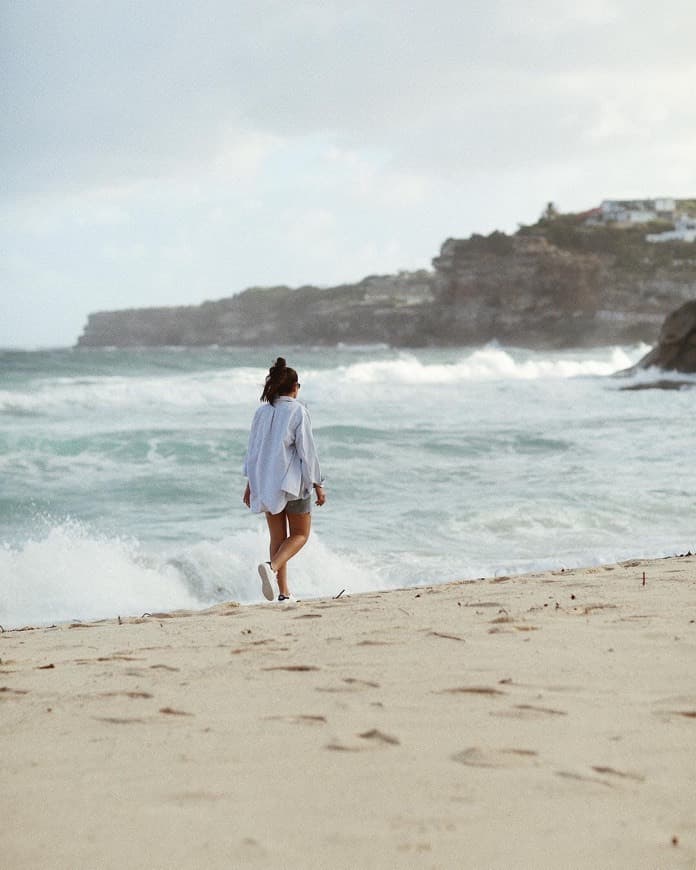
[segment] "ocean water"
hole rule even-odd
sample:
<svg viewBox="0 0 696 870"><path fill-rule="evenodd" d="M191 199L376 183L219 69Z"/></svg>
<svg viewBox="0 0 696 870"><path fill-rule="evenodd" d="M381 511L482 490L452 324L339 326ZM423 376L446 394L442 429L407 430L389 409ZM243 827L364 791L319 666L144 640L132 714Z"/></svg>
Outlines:
<svg viewBox="0 0 696 870"><path fill-rule="evenodd" d="M280 351L300 373L301 399L309 408L327 484L327 505L314 511L311 543L290 563L291 587L302 598L565 567L569 568L635 557L654 557L696 549L695 389L622 391L627 382L610 375L638 360L647 347L541 352L489 346L485 348L401 351L383 347L326 348L1 351L0 356L0 622L5 628L183 608L203 608L221 600L262 601L255 566L267 554L265 520L243 507L241 469L248 431L268 365Z"/></svg>

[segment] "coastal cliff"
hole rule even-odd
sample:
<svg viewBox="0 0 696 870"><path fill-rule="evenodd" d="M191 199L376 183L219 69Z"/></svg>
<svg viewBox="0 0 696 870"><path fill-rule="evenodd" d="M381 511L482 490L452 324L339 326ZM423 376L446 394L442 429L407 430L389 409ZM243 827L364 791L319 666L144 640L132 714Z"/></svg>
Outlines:
<svg viewBox="0 0 696 870"><path fill-rule="evenodd" d="M432 262L434 269L368 277L357 283L328 288L309 286L252 288L234 296L193 306L134 309L92 313L77 346L150 346L253 345L276 344L281 334L284 344L386 343L395 346L475 345L495 340L520 346L565 347L655 341L666 314L696 296L696 243L674 242L653 245L646 241L646 227L587 226L577 215L552 216L510 235L496 232L488 236L474 235L467 239L448 239Z"/></svg>

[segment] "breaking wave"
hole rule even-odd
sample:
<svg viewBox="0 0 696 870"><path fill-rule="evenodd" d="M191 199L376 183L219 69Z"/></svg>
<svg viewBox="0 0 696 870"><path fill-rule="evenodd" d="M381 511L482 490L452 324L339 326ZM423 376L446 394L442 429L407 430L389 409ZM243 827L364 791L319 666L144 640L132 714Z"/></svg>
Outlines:
<svg viewBox="0 0 696 870"><path fill-rule="evenodd" d="M629 353L626 349L618 348L611 349L604 357L585 359L562 358L516 360L511 352L497 347L487 347L476 351L456 362L440 364L429 364L421 362L415 355L403 354L398 359L357 363L346 368L342 373L344 381L361 383L452 384L470 381L561 379L583 376L608 376L631 365L648 349L639 348L636 353Z"/></svg>
<svg viewBox="0 0 696 870"><path fill-rule="evenodd" d="M6 630L28 624L39 624L140 615L147 612L205 608L221 601L235 601L244 604L263 602L255 567L264 556L268 545L265 526L241 531L216 542L204 540L177 553L148 553L138 540L100 535L81 522L66 520L49 527L19 547L0 546L0 623ZM293 561L293 592L301 598L335 595L343 588L355 593L375 588L375 575L348 564L342 557L325 546L318 536L313 535L305 549Z"/></svg>
<svg viewBox="0 0 696 870"><path fill-rule="evenodd" d="M493 345L466 353L454 361L436 362L421 359L416 352L374 352L378 356L388 357L353 362L332 368L319 368L311 355L309 365L303 366L303 377L312 396L317 399L334 396L338 388L365 385L393 387L416 385L449 385L488 381L512 381L607 376L632 365L647 351L648 347L597 349L576 354L562 353L544 356L537 353L510 351ZM136 408L186 413L196 408L223 408L235 403L256 401L267 370L246 366L156 377L151 375L42 378L33 382L28 390L0 390L0 412L16 416L29 416L105 410L131 412Z"/></svg>

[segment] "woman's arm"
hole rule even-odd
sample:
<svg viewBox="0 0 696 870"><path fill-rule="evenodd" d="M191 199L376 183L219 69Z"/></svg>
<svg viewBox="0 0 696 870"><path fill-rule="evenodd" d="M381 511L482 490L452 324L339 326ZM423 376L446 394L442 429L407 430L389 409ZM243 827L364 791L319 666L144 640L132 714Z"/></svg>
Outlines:
<svg viewBox="0 0 696 870"><path fill-rule="evenodd" d="M325 503L326 497L323 485L318 483L314 483L314 488L316 495L316 505L321 506Z"/></svg>

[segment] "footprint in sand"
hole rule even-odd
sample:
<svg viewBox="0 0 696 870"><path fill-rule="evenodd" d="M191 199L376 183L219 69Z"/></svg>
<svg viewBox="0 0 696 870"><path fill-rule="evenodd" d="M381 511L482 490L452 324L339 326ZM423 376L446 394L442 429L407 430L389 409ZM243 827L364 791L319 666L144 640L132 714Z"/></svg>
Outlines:
<svg viewBox="0 0 696 870"><path fill-rule="evenodd" d="M554 771L555 775L565 779L573 780L586 783L602 785L607 788L614 788L613 784L597 777L586 776L582 774L573 771L557 770L559 771Z"/></svg>
<svg viewBox="0 0 696 870"><path fill-rule="evenodd" d="M429 631L428 636L457 641L466 642L464 638L460 636L436 631Z"/></svg>
<svg viewBox="0 0 696 870"><path fill-rule="evenodd" d="M110 656L102 656L91 659L78 659L74 660L76 664L91 664L96 662L119 661L140 661L145 660L141 657L137 657L124 654L114 654Z"/></svg>
<svg viewBox="0 0 696 870"><path fill-rule="evenodd" d="M492 712L491 715L513 718L526 719L535 719L568 715L567 711L527 704L520 704L511 709Z"/></svg>
<svg viewBox="0 0 696 870"><path fill-rule="evenodd" d="M317 687L316 691L331 693L346 693L359 691L365 688L380 688L379 684L375 682L356 678L343 678L342 682L346 684L345 686L335 686Z"/></svg>
<svg viewBox="0 0 696 870"><path fill-rule="evenodd" d="M527 749L507 748L500 749L490 748L470 747L451 756L452 761L471 767L504 769L536 766L538 755L536 751Z"/></svg>
<svg viewBox="0 0 696 870"><path fill-rule="evenodd" d="M609 766L596 765L591 768L597 773L611 776L615 776L620 778L633 780L638 782L642 782L646 779L643 775L618 770Z"/></svg>
<svg viewBox="0 0 696 870"><path fill-rule="evenodd" d="M396 737L381 731L377 727L356 735L360 738L375 747L380 746L395 746L400 745L400 740ZM350 744L335 740L325 746L329 750L349 752L359 752L369 748L369 744Z"/></svg>
<svg viewBox="0 0 696 870"><path fill-rule="evenodd" d="M268 671L279 671L300 672L317 671L321 669L317 666L299 665L280 665L278 666L272 666L264 667L263 670Z"/></svg>
<svg viewBox="0 0 696 870"><path fill-rule="evenodd" d="M375 741L378 743L383 743L391 745L400 745L399 739L391 735L385 733L375 728L359 734L358 736L363 739Z"/></svg>
<svg viewBox="0 0 696 870"><path fill-rule="evenodd" d="M461 687L457 687L440 690L437 694L467 694L493 696L503 695L507 693L495 688L484 686L465 686Z"/></svg>
<svg viewBox="0 0 696 870"><path fill-rule="evenodd" d="M385 646L392 645L391 642L386 641L374 640L368 640L370 639L361 641L356 644L358 646Z"/></svg>
<svg viewBox="0 0 696 870"><path fill-rule="evenodd" d="M269 638L267 639L263 639L252 641L248 641L245 646L232 649L230 653L234 655L242 653L255 651L255 647L268 644L273 644L275 641ZM284 650L288 648L280 648Z"/></svg>
<svg viewBox="0 0 696 870"><path fill-rule="evenodd" d="M657 709L653 710L654 715L658 716L664 721L670 721L674 717L696 720L696 696L692 695L677 695L666 697L657 702Z"/></svg>

